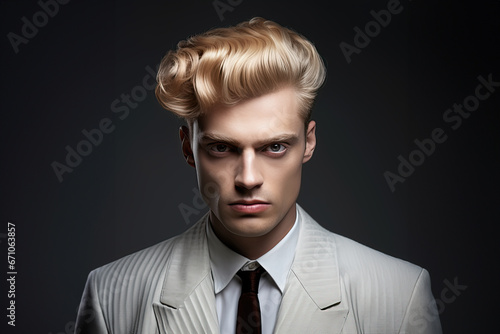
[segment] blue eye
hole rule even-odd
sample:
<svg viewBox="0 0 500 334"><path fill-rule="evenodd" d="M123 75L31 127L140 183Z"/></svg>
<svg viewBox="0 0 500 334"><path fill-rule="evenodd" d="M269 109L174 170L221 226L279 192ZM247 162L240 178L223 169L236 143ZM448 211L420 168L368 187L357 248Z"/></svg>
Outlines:
<svg viewBox="0 0 500 334"><path fill-rule="evenodd" d="M268 151L275 153L279 153L283 152L286 148L284 145L275 143L277 144L272 144L269 146L268 147Z"/></svg>

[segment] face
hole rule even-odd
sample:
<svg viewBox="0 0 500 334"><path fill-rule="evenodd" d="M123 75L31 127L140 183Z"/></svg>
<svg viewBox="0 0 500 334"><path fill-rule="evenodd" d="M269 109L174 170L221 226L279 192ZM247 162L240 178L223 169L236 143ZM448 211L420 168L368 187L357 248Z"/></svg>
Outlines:
<svg viewBox="0 0 500 334"><path fill-rule="evenodd" d="M293 225L295 218L295 204L300 188L302 164L311 158L315 145L315 124L312 120L304 132L304 122L299 113L295 90L286 87L278 91L231 106L218 106L206 113L193 123L191 137L186 127L180 133L184 154L188 163L196 167L200 192L209 206L212 225L217 235L223 239L266 237L281 239Z"/></svg>

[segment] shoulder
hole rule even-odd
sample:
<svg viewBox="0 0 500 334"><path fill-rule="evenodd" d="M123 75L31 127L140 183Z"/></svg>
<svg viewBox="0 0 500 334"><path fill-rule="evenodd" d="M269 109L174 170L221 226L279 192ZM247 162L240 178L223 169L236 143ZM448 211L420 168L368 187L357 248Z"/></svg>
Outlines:
<svg viewBox="0 0 500 334"><path fill-rule="evenodd" d="M169 254L182 237L176 236L169 239L121 258L91 271L88 276L84 294L90 296L89 300L99 304L105 319L114 319L117 314L127 314L132 320L144 312L141 310L145 303L151 303L159 293L159 289L162 285L164 274L169 262ZM117 320L117 325L122 326L128 324L128 321ZM86 308L96 308L87 304Z"/></svg>
<svg viewBox="0 0 500 334"><path fill-rule="evenodd" d="M346 279L353 280L361 280L366 281L368 278L383 277L386 282L393 280L403 280L407 282L410 278L417 279L424 268L409 262L384 253L341 235L332 232L324 228L318 223L302 209L300 208L299 213L302 218L302 228L303 238L309 240L308 245L318 248L323 248L336 259L340 276Z"/></svg>
<svg viewBox="0 0 500 334"><path fill-rule="evenodd" d="M430 292L430 282L428 272L422 267L399 258L384 253L346 237L336 234L323 228L309 216L303 213L304 221L304 231L309 237L314 236L313 242L308 245L323 249L337 268L337 273L344 291L343 295L350 305L356 308L358 313L370 314L370 310L380 307L381 303L393 312L398 312L399 317L403 317L403 312L407 308L415 293ZM319 246L318 241L323 241Z"/></svg>
<svg viewBox="0 0 500 334"><path fill-rule="evenodd" d="M124 281L128 281L140 278L140 276L153 276L158 273L154 270L163 267L160 265L165 263L171 250L181 236L176 236L156 244L123 257L93 270L91 274L99 281Z"/></svg>
<svg viewBox="0 0 500 334"><path fill-rule="evenodd" d="M439 318L434 298L432 294L430 276L427 270L422 267L401 259L385 254L342 236L334 235L338 255L339 273L344 288L346 301L356 313L357 322L366 328L377 328L384 326L395 331L399 329L404 333L422 332L424 329L426 333L441 333Z"/></svg>
<svg viewBox="0 0 500 334"><path fill-rule="evenodd" d="M183 233L146 248L123 257L105 265L95 269L90 273L89 278L96 286L97 290L104 294L109 294L111 285L114 291L132 290L136 290L158 285L170 263L172 253L177 251L184 252L194 234L200 234L204 229L203 221L200 221Z"/></svg>
<svg viewBox="0 0 500 334"><path fill-rule="evenodd" d="M417 279L423 268L417 265L402 259L394 257L369 247L346 237L332 233L336 247L339 265L342 273L348 276L352 279L359 279L362 277L376 277L382 274L386 280L397 279L407 281L411 278Z"/></svg>
<svg viewBox="0 0 500 334"><path fill-rule="evenodd" d="M83 333L129 333L134 328L142 328L142 332L153 332L156 325L151 305L160 299L161 290L165 280L165 274L179 258L174 259L174 254L186 252L186 247L194 242L194 235L201 235L205 225L200 221L184 233L149 247L126 256L91 271L88 277L83 294L77 318L77 327L83 330Z"/></svg>
<svg viewBox="0 0 500 334"><path fill-rule="evenodd" d="M392 328L391 331L413 323L415 319L422 318L421 314L432 314L435 309L434 299L431 290L431 283L429 273L422 267L399 258L394 257L337 234L326 232L332 235L336 251L340 280L343 287L343 299L353 311L358 325L374 330L379 327ZM426 322L426 326L439 326L439 321Z"/></svg>

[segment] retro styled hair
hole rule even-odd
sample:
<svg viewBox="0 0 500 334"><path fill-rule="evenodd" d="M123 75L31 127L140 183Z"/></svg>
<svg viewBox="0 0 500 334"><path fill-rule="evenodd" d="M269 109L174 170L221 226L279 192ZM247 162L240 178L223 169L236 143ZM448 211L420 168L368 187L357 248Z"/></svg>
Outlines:
<svg viewBox="0 0 500 334"><path fill-rule="evenodd" d="M156 97L161 105L184 119L190 124L216 104L232 105L245 100L257 97L284 87L294 87L297 93L301 115L306 123L310 120L311 108L317 91L324 82L326 71L322 60L313 44L301 35L274 22L257 17L232 27L216 28L179 42L175 51L169 51L161 62L157 77Z"/></svg>

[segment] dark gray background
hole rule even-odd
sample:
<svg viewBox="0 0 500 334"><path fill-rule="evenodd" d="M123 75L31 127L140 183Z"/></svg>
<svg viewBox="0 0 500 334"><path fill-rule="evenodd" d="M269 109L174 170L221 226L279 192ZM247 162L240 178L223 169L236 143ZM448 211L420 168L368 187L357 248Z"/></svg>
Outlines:
<svg viewBox="0 0 500 334"><path fill-rule="evenodd" d="M314 108L313 117L317 122L318 146L313 159L305 165L300 204L325 227L381 251L425 267L431 273L433 293L439 300L448 280L468 287L452 302L443 305L441 320L445 333L490 333L497 318L498 278L498 235L494 229L499 220L498 134L500 87L455 131L442 118L444 111L474 93L479 74L499 82L499 1L400 1L403 8L348 65L338 45L343 41L353 45L354 29L373 20L369 12L387 8L387 1L243 1L225 13L222 22L210 1L72 1L63 5L16 54L6 36L10 32L21 34L24 16L31 20L41 8L37 1L0 1L2 34L1 175L2 209L0 215L1 282L2 309L7 308L6 264L6 232L8 220L16 224L16 306L16 328L6 326L7 318L2 314L1 326L11 333L69 333L89 270L182 232L195 222L205 210L184 220L178 208L181 203L194 208L195 172L184 161L179 147L177 128L182 123L159 106L152 91L122 120L111 108L112 101L142 85L143 78L179 40L216 26L231 25L258 15L299 31L314 42L327 65L328 77ZM449 137L392 193L383 175L385 171L397 172L399 154L407 158L416 147L413 140L428 138L433 129L441 127ZM81 131L95 129L103 118L109 118L115 127L76 168L59 182L50 164L55 161L64 163L67 145L74 148L84 137Z"/></svg>

